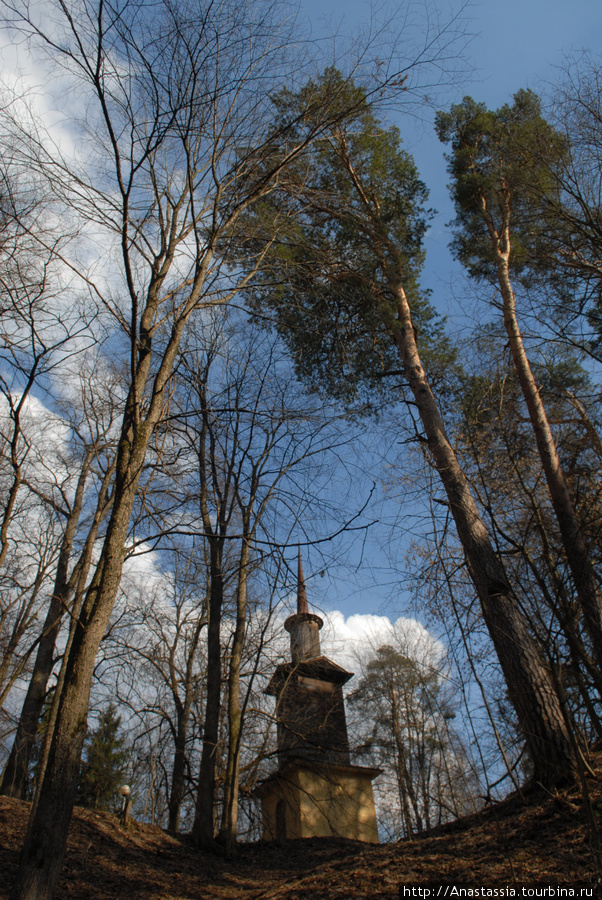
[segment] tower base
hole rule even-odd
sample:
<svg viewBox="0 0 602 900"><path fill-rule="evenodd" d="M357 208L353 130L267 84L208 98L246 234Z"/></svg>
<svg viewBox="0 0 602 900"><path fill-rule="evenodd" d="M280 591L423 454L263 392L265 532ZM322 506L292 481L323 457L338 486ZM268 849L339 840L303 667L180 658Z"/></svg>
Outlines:
<svg viewBox="0 0 602 900"><path fill-rule="evenodd" d="M291 759L257 788L255 793L261 798L264 840L279 840L299 838L335 836L372 843L379 843L372 784L372 780L380 773L380 769L348 765L321 764L299 759Z"/></svg>

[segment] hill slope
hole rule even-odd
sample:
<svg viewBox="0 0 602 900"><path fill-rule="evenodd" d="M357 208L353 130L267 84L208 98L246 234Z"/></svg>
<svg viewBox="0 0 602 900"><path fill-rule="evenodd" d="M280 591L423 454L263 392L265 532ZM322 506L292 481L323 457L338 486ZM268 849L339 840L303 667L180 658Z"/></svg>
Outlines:
<svg viewBox="0 0 602 900"><path fill-rule="evenodd" d="M551 796L532 798L527 806L517 795L470 818L443 826L422 838L388 845L374 846L338 839L242 844L239 856L231 861L195 851L186 838L176 839L157 828L133 822L126 832L112 815L77 808L56 900L103 900L114 897L126 900L336 900L397 900L401 884L426 886L440 881L489 888L526 883L542 885L596 885L600 874L579 790L575 788ZM0 898L6 899L17 868L19 847L26 824L28 804L0 797ZM595 807L602 802L602 783L593 779L590 784ZM600 896L598 886L589 896Z"/></svg>

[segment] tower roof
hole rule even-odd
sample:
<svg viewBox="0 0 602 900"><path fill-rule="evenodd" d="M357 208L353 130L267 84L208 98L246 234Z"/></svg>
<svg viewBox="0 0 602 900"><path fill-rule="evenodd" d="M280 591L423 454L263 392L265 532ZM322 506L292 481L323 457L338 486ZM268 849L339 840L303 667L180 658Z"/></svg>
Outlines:
<svg viewBox="0 0 602 900"><path fill-rule="evenodd" d="M291 676L316 679L338 685L342 685L354 677L354 673L350 672L326 657L321 656L310 659L299 661L295 663L286 663L278 665L264 693L278 697L282 691L291 681Z"/></svg>

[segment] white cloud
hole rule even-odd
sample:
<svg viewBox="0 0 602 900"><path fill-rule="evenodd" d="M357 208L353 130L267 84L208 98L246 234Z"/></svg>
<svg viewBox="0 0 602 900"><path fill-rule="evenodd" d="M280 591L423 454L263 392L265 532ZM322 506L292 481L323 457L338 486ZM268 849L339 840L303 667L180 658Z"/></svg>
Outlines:
<svg viewBox="0 0 602 900"><path fill-rule="evenodd" d="M321 632L321 643L322 653L338 664L359 675L363 663L375 654L378 648L386 644L390 644L419 660L427 657L440 659L446 654L443 645L432 636L424 626L414 619L401 617L393 622L387 617L371 614L355 614L346 618L343 612L337 610L324 615L324 626Z"/></svg>

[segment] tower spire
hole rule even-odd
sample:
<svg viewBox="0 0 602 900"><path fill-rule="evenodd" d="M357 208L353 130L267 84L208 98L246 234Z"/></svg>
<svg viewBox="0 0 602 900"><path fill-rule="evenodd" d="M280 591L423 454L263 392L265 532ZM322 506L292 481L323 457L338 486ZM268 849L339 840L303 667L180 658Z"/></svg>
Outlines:
<svg viewBox="0 0 602 900"><path fill-rule="evenodd" d="M323 625L323 620L318 616L309 612L301 555L301 549L299 545L298 553L297 612L286 619L284 626L291 636L291 655L293 663L297 663L301 660L317 658L321 656L319 632Z"/></svg>
<svg viewBox="0 0 602 900"><path fill-rule="evenodd" d="M301 548L299 544L298 549L298 576L297 599L297 614L304 614L309 612L308 607L307 597L301 555Z"/></svg>

